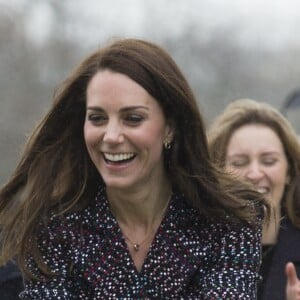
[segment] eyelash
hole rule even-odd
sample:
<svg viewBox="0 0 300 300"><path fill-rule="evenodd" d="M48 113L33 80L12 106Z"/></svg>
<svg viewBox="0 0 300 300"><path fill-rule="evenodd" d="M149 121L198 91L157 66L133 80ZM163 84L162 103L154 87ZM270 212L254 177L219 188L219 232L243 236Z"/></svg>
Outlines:
<svg viewBox="0 0 300 300"><path fill-rule="evenodd" d="M276 160L266 160L268 161L263 161L263 165L264 164L268 166L271 166L275 164L276 162Z"/></svg>
<svg viewBox="0 0 300 300"><path fill-rule="evenodd" d="M230 164L234 167L238 168L242 168L247 165L247 162L233 162ZM268 160L266 161L262 161L262 164L268 166L273 166L276 162L276 160Z"/></svg>
<svg viewBox="0 0 300 300"><path fill-rule="evenodd" d="M137 124L143 121L144 119L145 118L141 116L136 114L130 114L132 115L128 115L124 118L126 122L134 124Z"/></svg>
<svg viewBox="0 0 300 300"><path fill-rule="evenodd" d="M241 168L245 166L247 164L244 162L240 163L242 162L233 162L230 164L234 167Z"/></svg>
<svg viewBox="0 0 300 300"><path fill-rule="evenodd" d="M89 115L88 116L88 120L95 123L96 123L102 122L108 119L102 115L96 114L91 114Z"/></svg>
<svg viewBox="0 0 300 300"><path fill-rule="evenodd" d="M143 116L135 114L131 114L123 117L124 122L130 125L134 125L133 126L137 125L142 122L145 118ZM92 114L88 115L88 120L92 122L93 123L98 123L96 124L102 123L108 120L109 119L105 116L97 114Z"/></svg>

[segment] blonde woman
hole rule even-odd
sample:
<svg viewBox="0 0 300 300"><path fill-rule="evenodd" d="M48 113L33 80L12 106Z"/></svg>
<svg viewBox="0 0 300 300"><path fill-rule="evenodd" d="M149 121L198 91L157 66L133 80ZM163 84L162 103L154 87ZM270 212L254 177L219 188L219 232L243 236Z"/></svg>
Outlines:
<svg viewBox="0 0 300 300"><path fill-rule="evenodd" d="M269 224L264 227L262 240L263 252L262 265L260 271L262 280L259 286L258 298L268 300L285 299L286 287L289 300L299 299L300 284L298 279L300 269L300 147L296 133L285 118L274 108L268 104L259 102L249 99L240 99L229 104L222 114L218 116L212 125L208 134L210 154L214 163L234 176L246 181L265 197L272 207ZM297 277L296 268L298 273Z"/></svg>

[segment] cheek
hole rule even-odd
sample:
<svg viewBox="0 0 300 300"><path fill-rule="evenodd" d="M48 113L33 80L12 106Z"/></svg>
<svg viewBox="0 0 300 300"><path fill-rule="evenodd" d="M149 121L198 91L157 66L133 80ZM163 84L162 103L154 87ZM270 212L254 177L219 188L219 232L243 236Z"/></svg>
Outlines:
<svg viewBox="0 0 300 300"><path fill-rule="evenodd" d="M142 140L144 141L140 141L140 145L137 145L138 147L141 151L141 157L150 163L154 163L154 164L162 160L163 156L163 146L162 142L158 142L158 140L153 141L153 139L151 143L151 140Z"/></svg>
<svg viewBox="0 0 300 300"><path fill-rule="evenodd" d="M98 139L96 134L93 131L86 127L84 127L84 137L86 148L90 158L96 167L97 167L98 159L98 153L99 139Z"/></svg>
<svg viewBox="0 0 300 300"><path fill-rule="evenodd" d="M138 144L142 145L146 148L151 149L157 148L161 149L163 144L163 129L159 127L160 128L144 128L143 131L137 132L133 134L131 134L131 139L135 141Z"/></svg>
<svg viewBox="0 0 300 300"><path fill-rule="evenodd" d="M99 142L99 133L93 128L87 124L85 124L84 127L84 139L87 147L89 147L93 146Z"/></svg>
<svg viewBox="0 0 300 300"><path fill-rule="evenodd" d="M277 169L269 175L269 177L272 181L274 192L272 201L275 203L280 203L285 191L287 175L284 169L279 170Z"/></svg>
<svg viewBox="0 0 300 300"><path fill-rule="evenodd" d="M277 181L278 182L274 182L275 186L274 187L273 196L272 194L272 199L270 199L273 203L277 205L277 204L281 203L284 193L285 189L285 185L284 178L278 178Z"/></svg>
<svg viewBox="0 0 300 300"><path fill-rule="evenodd" d="M144 140L138 140L136 144L136 146L138 146L142 152L143 152L148 156L153 157L157 157L161 155L163 150L163 146L162 143L158 142L157 140L155 141L147 139L142 139Z"/></svg>
<svg viewBox="0 0 300 300"><path fill-rule="evenodd" d="M287 176L284 176L280 175L285 173L283 173L279 174L281 173L277 174L273 177L274 179L274 183L277 185L278 189L283 190L285 189L285 187L287 180Z"/></svg>
<svg viewBox="0 0 300 300"><path fill-rule="evenodd" d="M272 177L275 183L280 187L284 189L286 184L288 180L288 166L286 165L281 165L271 171L273 173L269 175L272 176Z"/></svg>

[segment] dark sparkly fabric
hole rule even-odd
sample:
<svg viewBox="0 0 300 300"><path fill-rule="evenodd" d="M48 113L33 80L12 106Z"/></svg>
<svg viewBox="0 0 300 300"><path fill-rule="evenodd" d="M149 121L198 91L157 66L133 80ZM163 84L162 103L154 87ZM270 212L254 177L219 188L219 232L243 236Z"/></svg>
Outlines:
<svg viewBox="0 0 300 300"><path fill-rule="evenodd" d="M262 261L261 272L264 277L262 282L263 286L259 285L261 294L260 294L258 299L263 300L281 300L286 299L286 282L287 278L285 272L285 266L287 262L293 262L296 268L297 274L299 278L300 272L300 230L294 226L288 217L282 217L279 229L276 246L274 245L272 257L267 260L264 255ZM262 272L268 268L268 273L262 273Z"/></svg>
<svg viewBox="0 0 300 300"><path fill-rule="evenodd" d="M104 188L102 188L93 203L82 212L69 214L63 218L53 217L47 228L41 228L40 246L45 262L59 275L47 282L39 281L27 281L25 287L25 291L21 295L21 299L53 299L57 300L66 299L209 299L256 299L256 286L260 261L260 245L261 233L243 225L230 225L222 221L213 221L201 215L188 205L180 195L173 195L165 217L157 232L140 273L136 269L130 255L125 241L116 220L110 212ZM28 259L28 266L37 273L36 267Z"/></svg>

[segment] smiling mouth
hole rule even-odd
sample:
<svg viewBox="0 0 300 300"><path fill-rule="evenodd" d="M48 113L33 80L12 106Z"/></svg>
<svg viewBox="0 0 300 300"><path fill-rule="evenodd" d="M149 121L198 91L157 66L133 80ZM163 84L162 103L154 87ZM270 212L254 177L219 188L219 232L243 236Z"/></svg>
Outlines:
<svg viewBox="0 0 300 300"><path fill-rule="evenodd" d="M263 195L265 195L269 193L269 189L265 187L258 187L256 188L257 192L258 192Z"/></svg>
<svg viewBox="0 0 300 300"><path fill-rule="evenodd" d="M120 163L125 163L133 160L136 156L136 154L129 152L131 153L119 153L115 154L109 153L103 153L103 156L106 162L109 163L113 164Z"/></svg>

